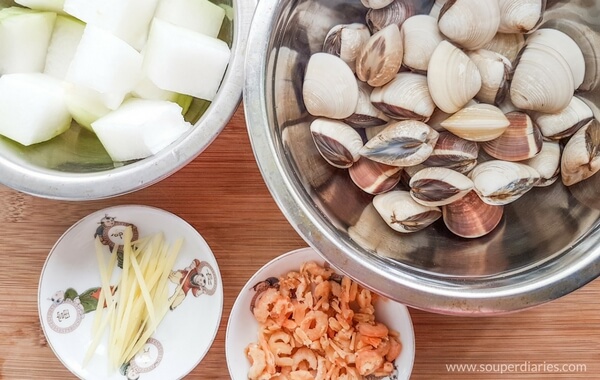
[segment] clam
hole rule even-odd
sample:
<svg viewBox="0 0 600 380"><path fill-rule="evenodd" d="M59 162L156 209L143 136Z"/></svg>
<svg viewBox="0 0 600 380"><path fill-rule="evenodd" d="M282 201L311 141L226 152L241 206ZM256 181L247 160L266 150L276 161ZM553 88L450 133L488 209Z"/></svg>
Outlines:
<svg viewBox="0 0 600 380"><path fill-rule="evenodd" d="M426 122L433 113L435 109L435 105L429 92L426 76L420 74L409 72L403 72L396 75L395 78L384 86L373 89L370 99L373 105L387 116L394 119L401 120L412 119Z"/></svg>
<svg viewBox="0 0 600 380"><path fill-rule="evenodd" d="M385 125L390 120L382 111L378 109L372 104L370 99L373 88L361 81L357 81L359 92L359 96L356 107L353 114L343 120L344 122L355 128L367 128Z"/></svg>
<svg viewBox="0 0 600 380"><path fill-rule="evenodd" d="M600 123L596 118L593 121L580 129L571 137L564 148L561 160L561 172L563 185L570 186L582 181L590 177L600 170Z"/></svg>
<svg viewBox="0 0 600 380"><path fill-rule="evenodd" d="M431 154L423 164L430 167L443 167L451 169L463 174L470 172L478 163L479 146L478 143L463 139L449 132L440 132L438 139Z"/></svg>
<svg viewBox="0 0 600 380"><path fill-rule="evenodd" d="M311 115L321 117L319 116L335 119L343 119L348 117L353 114L357 104L359 95L358 86L352 71L342 59L336 56L325 53L315 53L310 58L308 62L304 79L302 93L305 106L307 110Z"/></svg>
<svg viewBox="0 0 600 380"><path fill-rule="evenodd" d="M541 44L529 44L524 48L516 65L511 82L510 93L510 98L513 104L520 109L549 113L559 112L568 106L573 96L575 88L572 71L566 59L558 51Z"/></svg>
<svg viewBox="0 0 600 380"><path fill-rule="evenodd" d="M536 170L529 166L524 164L512 162L496 160L492 160L480 164L474 168L470 175L474 185L474 189L482 200L486 203L493 205L504 205L513 202L518 199L530 190L539 181L540 177Z"/></svg>
<svg viewBox="0 0 600 380"><path fill-rule="evenodd" d="M442 126L454 134L464 139L472 141L480 142L492 140L502 135L511 123L499 108L492 105L482 103L466 107L457 112L441 123Z"/></svg>
<svg viewBox="0 0 600 380"><path fill-rule="evenodd" d="M500 9L498 4L498 0L451 0L446 2L440 11L438 22L439 30L450 40L463 48L469 50L473 50L481 48L493 38L497 32L500 22Z"/></svg>
<svg viewBox="0 0 600 380"><path fill-rule="evenodd" d="M482 48L488 50L493 51L500 54L510 60L514 64L516 60L519 53L525 44L525 38L523 34L513 33L497 33L492 40L485 44Z"/></svg>
<svg viewBox="0 0 600 380"><path fill-rule="evenodd" d="M318 151L325 160L332 165L339 168L347 168L353 165L360 157L359 152L363 145L363 140L357 131L348 125L340 121L321 118L317 118L310 124L310 129L313 139Z"/></svg>
<svg viewBox="0 0 600 380"><path fill-rule="evenodd" d="M393 79L401 67L403 55L403 47L399 29L397 25L393 24L382 29L371 36L359 54L356 61L356 73L359 79L373 87L378 87L384 85Z"/></svg>
<svg viewBox="0 0 600 380"><path fill-rule="evenodd" d="M441 217L442 211L437 207L424 206L414 201L409 192L400 190L397 190L377 195L373 199L373 205L385 222L393 229L398 232L407 233L415 232L421 230L430 225Z"/></svg>
<svg viewBox="0 0 600 380"><path fill-rule="evenodd" d="M508 92L510 75L512 71L512 63L505 57L498 53L489 50L479 49L467 53L469 57L477 67L481 76L482 85L480 91L476 94L475 99L485 103L497 105L503 102Z"/></svg>
<svg viewBox="0 0 600 380"><path fill-rule="evenodd" d="M372 33L374 33L390 25L395 24L400 28L404 21L410 17L417 14L423 13L431 7L433 2L432 0L423 1L419 0L393 0L390 4L383 8L377 9L372 8L367 11L365 19L368 26Z"/></svg>
<svg viewBox="0 0 600 380"><path fill-rule="evenodd" d="M553 140L559 140L572 135L581 127L591 122L594 117L593 112L589 106L578 97L573 97L568 106L563 110L554 114L535 113L532 115L534 120L539 127L543 136Z"/></svg>
<svg viewBox="0 0 600 380"><path fill-rule="evenodd" d="M333 27L328 33L323 44L323 52L339 56L354 72L355 68L355 62L360 51L372 35L366 25L359 23L353 23L351 24L340 24Z"/></svg>
<svg viewBox="0 0 600 380"><path fill-rule="evenodd" d="M482 147L488 154L497 159L509 161L522 161L533 157L539 153L542 147L543 139L538 127L533 122L527 113L516 111L506 114L507 119L509 120L510 124L504 133L497 138L483 143Z"/></svg>
<svg viewBox="0 0 600 380"><path fill-rule="evenodd" d="M431 56L435 49L444 38L439 31L436 18L426 15L416 15L409 18L402 24L401 33L404 49L403 65L413 71L420 73L426 73Z"/></svg>
<svg viewBox="0 0 600 380"><path fill-rule="evenodd" d="M539 187L543 187L551 185L558 179L560 172L561 148L558 141L545 140L539 153L534 157L521 162L535 169L540 175L540 179L535 186Z"/></svg>
<svg viewBox="0 0 600 380"><path fill-rule="evenodd" d="M503 215L503 206L497 205L490 205L482 201L475 192L471 191L459 200L442 207L443 216L443 220L447 228L453 233L458 236L466 238L476 238L484 236L492 231L497 227L501 220Z"/></svg>
<svg viewBox="0 0 600 380"><path fill-rule="evenodd" d="M361 157L356 163L349 168L349 175L353 182L361 189L367 193L375 195L387 192L391 190L399 183L402 172L402 168L396 166L392 166L373 161L365 157Z"/></svg>
<svg viewBox="0 0 600 380"><path fill-rule="evenodd" d="M365 7L375 9L379 9L383 8L387 6L393 2L393 0L361 0L361 2Z"/></svg>
<svg viewBox="0 0 600 380"><path fill-rule="evenodd" d="M439 17L440 12L442 8L448 0L436 0L432 8L429 13L429 15L437 20Z"/></svg>
<svg viewBox="0 0 600 380"><path fill-rule="evenodd" d="M468 103L481 90L481 76L476 66L466 54L448 41L442 41L436 48L432 55L429 63L427 77L429 90L435 104L443 111L450 114L455 113Z"/></svg>
<svg viewBox="0 0 600 380"><path fill-rule="evenodd" d="M539 26L543 19L543 15L546 5L546 0L499 0L500 14L500 24L498 30L503 33L529 33L533 31Z"/></svg>
<svg viewBox="0 0 600 380"><path fill-rule="evenodd" d="M365 135L367 140L369 140L373 138L389 126L389 123L380 126L364 128Z"/></svg>
<svg viewBox="0 0 600 380"><path fill-rule="evenodd" d="M567 62L571 71L575 88L577 88L583 83L585 75L585 59L581 50L575 41L566 34L558 30L549 28L543 28L532 33L526 41L526 46L529 46L537 44L553 49L563 57Z"/></svg>
<svg viewBox="0 0 600 380"><path fill-rule="evenodd" d="M407 120L390 124L382 131L366 143L360 151L360 155L375 161L389 165L403 167L416 165L425 161L432 152L438 138L439 134L425 123L414 120Z"/></svg>
<svg viewBox="0 0 600 380"><path fill-rule="evenodd" d="M421 170L412 176L409 183L411 195L416 202L426 206L442 206L453 202L463 197L473 189L473 182L466 176L454 170L441 167L429 167Z"/></svg>

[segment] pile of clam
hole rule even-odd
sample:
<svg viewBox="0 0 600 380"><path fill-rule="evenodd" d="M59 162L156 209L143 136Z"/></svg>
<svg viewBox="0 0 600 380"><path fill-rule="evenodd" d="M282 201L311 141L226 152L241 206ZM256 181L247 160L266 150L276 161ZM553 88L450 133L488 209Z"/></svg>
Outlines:
<svg viewBox="0 0 600 380"><path fill-rule="evenodd" d="M600 125L589 106L578 95L585 80L586 64L581 49L573 39L559 30L541 27L546 0L438 0L428 14L416 14L416 0L361 0L367 8L365 23L335 25L324 40L323 51L311 55L303 84L303 98L307 111L315 117L310 127L316 147L325 160L335 167L346 169L355 184L373 197L374 207L390 227L399 232L418 232L441 217L449 230L460 237L475 238L491 232L502 219L504 206L518 199L534 187L551 185L560 177L566 187L584 180L600 170Z"/></svg>

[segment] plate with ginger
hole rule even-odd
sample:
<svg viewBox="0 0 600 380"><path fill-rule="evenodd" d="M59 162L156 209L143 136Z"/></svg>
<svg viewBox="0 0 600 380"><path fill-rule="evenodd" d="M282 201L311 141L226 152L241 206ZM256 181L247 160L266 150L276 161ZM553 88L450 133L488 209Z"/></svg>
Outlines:
<svg viewBox="0 0 600 380"><path fill-rule="evenodd" d="M412 369L415 350L413 325L407 307L401 304L383 297L362 286L333 267L311 248L302 248L279 256L258 270L242 289L231 310L226 333L226 354L229 373L233 380L271 380L388 379L409 379Z"/></svg>

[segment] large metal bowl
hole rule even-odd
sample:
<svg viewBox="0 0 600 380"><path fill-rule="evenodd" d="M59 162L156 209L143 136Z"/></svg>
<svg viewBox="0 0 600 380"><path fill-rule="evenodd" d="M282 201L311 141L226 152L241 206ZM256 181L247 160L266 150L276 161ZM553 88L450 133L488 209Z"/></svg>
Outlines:
<svg viewBox="0 0 600 380"><path fill-rule="evenodd" d="M424 231L410 235L396 233L385 224L371 205L371 198L355 187L344 170L334 169L323 160L315 148L308 128L312 119L304 107L301 94L303 76L309 55L321 49L323 39L329 28L336 24L362 20L364 10L358 0L261 0L254 17L249 38L244 95L248 130L259 167L274 198L290 222L306 241L335 265L371 289L414 307L443 314L486 315L517 311L555 299L579 288L600 275L600 174L568 189L560 184L546 188L536 188L511 206L506 207L501 225L488 236L473 241L452 236L439 222ZM560 24L566 21L589 26L589 41L598 41L600 3L587 1L548 1L547 21ZM598 89L581 94L598 105Z"/></svg>
<svg viewBox="0 0 600 380"><path fill-rule="evenodd" d="M233 21L226 20L219 36L230 44L232 56L218 93L212 103L195 98L185 118L193 124L194 128L164 150L151 157L124 165L115 165L102 147L95 135L77 126L48 142L28 147L23 147L0 136L0 182L19 191L47 198L71 200L83 200L107 198L135 191L155 183L174 173L196 157L209 146L227 124L241 101L243 82L243 67L248 31L256 0L223 0L218 2L233 7ZM15 5L12 1L2 0L0 7Z"/></svg>

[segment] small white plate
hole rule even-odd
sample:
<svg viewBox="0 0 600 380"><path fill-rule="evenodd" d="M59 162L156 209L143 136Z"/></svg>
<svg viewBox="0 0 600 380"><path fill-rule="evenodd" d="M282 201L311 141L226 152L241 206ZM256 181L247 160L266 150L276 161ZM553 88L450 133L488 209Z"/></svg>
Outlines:
<svg viewBox="0 0 600 380"><path fill-rule="evenodd" d="M245 346L253 342L257 342L258 324L250 310L250 304L254 294L253 286L270 277L278 277L292 270L298 271L303 263L309 261L315 261L323 265L325 261L313 248L304 248L292 251L278 257L268 263L255 273L241 290L231 310L226 333L226 354L228 369L233 380L246 380L250 364L244 353ZM401 354L395 361L397 372L391 378L399 380L409 379L411 373L414 360L415 349L413 325L407 307L394 301L381 299L375 304L376 316L377 320L384 323L390 328L399 332L403 348Z"/></svg>
<svg viewBox="0 0 600 380"><path fill-rule="evenodd" d="M146 206L128 205L104 209L91 214L76 223L64 233L52 249L42 270L38 294L38 307L40 320L48 343L61 362L73 373L81 379L123 380L130 379L151 380L180 379L197 366L210 348L218 330L223 308L223 289L218 265L207 243L193 227L177 216L163 210ZM129 225L134 226L134 232L140 237L162 232L168 244L172 245L176 239L183 238L184 242L174 267L175 271L181 271L186 282L178 296L181 301L173 310L169 311L140 354L116 371L109 371L107 337L100 343L92 360L83 368L83 359L92 340L92 328L97 300L95 289L101 286L101 282L94 242L96 234L100 236L108 259L113 244L123 244L122 232ZM176 275L170 286L171 297L177 289ZM116 267L112 282L116 280L121 271ZM189 270L194 276L186 275Z"/></svg>

